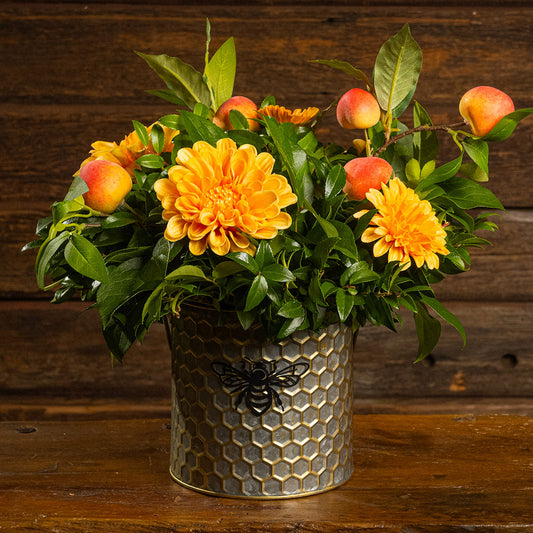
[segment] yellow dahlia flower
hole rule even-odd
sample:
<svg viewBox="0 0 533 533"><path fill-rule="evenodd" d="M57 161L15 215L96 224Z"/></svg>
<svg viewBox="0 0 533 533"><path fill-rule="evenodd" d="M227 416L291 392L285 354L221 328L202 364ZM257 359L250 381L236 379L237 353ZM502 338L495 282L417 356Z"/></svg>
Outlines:
<svg viewBox="0 0 533 533"><path fill-rule="evenodd" d="M285 177L272 173L274 159L269 153L258 153L252 145L244 145L238 148L233 140L226 138L218 141L215 147L203 141L196 142L192 148L182 148L177 155L177 164L169 169L168 178L158 180L153 187L163 207L163 218L168 221L164 236L170 241L176 241L188 236L190 252L196 255L203 254L208 245L217 255L224 255L231 251L242 251L253 254L255 250L248 237L259 239L270 239L276 236L279 230L288 228L292 222L290 215L280 209L295 203L297 199Z"/></svg>
<svg viewBox="0 0 533 533"><path fill-rule="evenodd" d="M366 198L371 202L378 211L361 237L361 241L365 243L375 242L373 249L374 256L379 257L388 252L388 261L398 261L404 265L404 269L409 268L412 259L419 268L425 263L431 270L439 267L439 258L437 254L448 255L449 252L446 247L446 233L442 226L439 222L431 205L428 201L420 199L413 190L409 188L398 178L394 178L386 185L382 185L381 190L372 189L366 194ZM358 218L368 211L363 210L353 215Z"/></svg>
<svg viewBox="0 0 533 533"><path fill-rule="evenodd" d="M129 134L118 144L116 142L96 141L91 146L90 156L81 163L80 169L89 162L96 159L103 159L117 163L127 170L129 174L133 176L136 165L135 161L139 157L146 154L152 154L156 153L151 142L148 147L144 146L141 142L136 132L134 131ZM160 152L171 152L173 148L172 140L180 131L158 124L163 129L165 136L164 149ZM149 134L156 123L146 127Z"/></svg>
<svg viewBox="0 0 533 533"><path fill-rule="evenodd" d="M301 109L290 110L278 105L269 105L260 109L258 112L263 115L275 118L279 123L288 122L298 125L306 124L312 121L319 113L319 109L315 107L310 107L303 110Z"/></svg>

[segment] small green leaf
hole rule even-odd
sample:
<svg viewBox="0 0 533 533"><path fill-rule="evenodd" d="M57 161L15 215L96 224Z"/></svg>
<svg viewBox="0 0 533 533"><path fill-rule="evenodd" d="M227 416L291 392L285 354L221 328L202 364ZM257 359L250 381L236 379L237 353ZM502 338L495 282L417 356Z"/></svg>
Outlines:
<svg viewBox="0 0 533 533"><path fill-rule="evenodd" d="M423 294L421 296L421 301L426 305L431 308L442 318L456 329L460 334L463 340L463 347L466 343L466 334L464 328L461 323L454 314L447 309L436 299Z"/></svg>
<svg viewBox="0 0 533 533"><path fill-rule="evenodd" d="M277 315L286 318L295 318L305 316L305 310L302 305L298 300L291 300L282 305L277 311Z"/></svg>
<svg viewBox="0 0 533 533"><path fill-rule="evenodd" d="M72 268L84 276L106 283L109 279L107 270L104 259L98 249L88 240L80 235L72 234L65 248L64 255L67 262Z"/></svg>
<svg viewBox="0 0 533 533"><path fill-rule="evenodd" d="M151 129L150 134L150 140L153 148L155 152L159 154L163 151L165 144L165 134L163 128L158 124L154 124Z"/></svg>
<svg viewBox="0 0 533 533"><path fill-rule="evenodd" d="M159 169L163 168L166 164L164 159L160 156L156 154L147 154L140 157L136 160L137 164L147 169Z"/></svg>
<svg viewBox="0 0 533 533"><path fill-rule="evenodd" d="M415 362L419 362L429 355L437 343L440 337L442 327L440 322L429 314L425 306L421 303L417 301L417 312L414 316L415 323L419 344L417 357Z"/></svg>
<svg viewBox="0 0 533 533"><path fill-rule="evenodd" d="M183 265L170 272L165 278L165 280L170 281L181 279L187 279L189 278L201 280L205 280L207 279L203 271L199 267L192 265Z"/></svg>
<svg viewBox="0 0 533 533"><path fill-rule="evenodd" d="M260 274L255 276L247 295L244 311L246 312L251 310L256 307L262 302L266 295L268 290L268 284L266 278Z"/></svg>
<svg viewBox="0 0 533 533"><path fill-rule="evenodd" d="M75 176L71 185L64 199L64 201L70 202L75 200L81 196L89 190L89 188L85 181L78 176Z"/></svg>
<svg viewBox="0 0 533 533"><path fill-rule="evenodd" d="M70 235L66 232L63 232L54 238L44 243L39 250L36 260L35 268L37 284L40 289L44 289L44 282L49 262L54 257L56 253L65 243L68 239Z"/></svg>
<svg viewBox="0 0 533 533"><path fill-rule="evenodd" d="M455 177L445 182L442 186L446 190L448 199L453 202L462 209L472 209L482 207L498 209L504 209L500 202L493 192L478 183L462 177Z"/></svg>
<svg viewBox="0 0 533 533"><path fill-rule="evenodd" d="M132 213L128 211L122 211L120 212L116 212L106 217L102 222L102 228L107 229L120 227L129 225L134 223L137 221L137 217Z"/></svg>
<svg viewBox="0 0 533 533"><path fill-rule="evenodd" d="M148 131L146 127L141 123L138 121L134 120L132 121L134 129L138 136L143 146L147 147L149 144L150 140Z"/></svg>
<svg viewBox="0 0 533 533"><path fill-rule="evenodd" d="M291 271L282 265L277 263L273 263L264 267L261 271L261 273L268 281L279 282L289 282L294 281L295 278Z"/></svg>
<svg viewBox="0 0 533 533"><path fill-rule="evenodd" d="M297 330L304 322L307 316L303 315L304 316L299 316L291 319L287 319L283 324L280 329L277 336L278 339L283 339L289 336Z"/></svg>
<svg viewBox="0 0 533 533"><path fill-rule="evenodd" d="M467 137L463 141L463 145L466 152L469 155L473 162L477 164L487 176L489 172L488 165L489 150L487 142L480 139L475 139Z"/></svg>
<svg viewBox="0 0 533 533"><path fill-rule="evenodd" d="M372 83L366 74L361 70L354 67L349 63L344 61L334 60L311 60L311 62L323 64L335 69L340 70L348 74L365 83L368 87L372 87Z"/></svg>
<svg viewBox="0 0 533 533"><path fill-rule="evenodd" d="M230 121L234 129L243 130L250 130L250 125L247 118L240 111L236 109L230 109L229 115Z"/></svg>
<svg viewBox="0 0 533 533"><path fill-rule="evenodd" d="M500 141L504 140L510 136L520 121L533 113L533 108L524 108L513 112L502 118L487 135L482 138L487 141Z"/></svg>
<svg viewBox="0 0 533 533"><path fill-rule="evenodd" d="M227 254L226 257L232 260L241 265L254 274L258 274L259 270L259 266L253 257L246 253L242 252L233 252Z"/></svg>
<svg viewBox="0 0 533 533"><path fill-rule="evenodd" d="M348 292L340 288L336 292L336 303L338 315L341 322L346 321L352 310L354 303L354 296Z"/></svg>
<svg viewBox="0 0 533 533"><path fill-rule="evenodd" d="M346 183L346 174L344 168L340 165L335 165L330 171L326 179L325 188L325 198L328 199L332 198L338 195L343 189Z"/></svg>

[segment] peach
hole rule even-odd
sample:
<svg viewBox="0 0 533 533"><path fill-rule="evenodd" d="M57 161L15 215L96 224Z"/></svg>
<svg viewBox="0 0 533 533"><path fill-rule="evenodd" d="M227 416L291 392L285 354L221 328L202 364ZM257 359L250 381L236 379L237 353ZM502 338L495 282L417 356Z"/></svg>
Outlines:
<svg viewBox="0 0 533 533"><path fill-rule="evenodd" d="M346 183L343 190L347 195L350 200L361 200L365 198L367 192L371 189L380 189L382 184L387 183L393 174L392 166L386 161L378 157L358 157L348 162L344 167L346 174Z"/></svg>
<svg viewBox="0 0 533 533"><path fill-rule="evenodd" d="M380 120L381 112L378 102L372 94L364 89L354 88L344 94L340 99L337 105L337 119L342 128L349 129L364 129L372 127Z"/></svg>
<svg viewBox="0 0 533 533"><path fill-rule="evenodd" d="M248 98L243 96L233 96L222 104L218 109L213 119L214 124L226 131L234 129L230 119L230 111L234 109L243 114L248 120L250 130L255 131L259 131L259 123L254 120L256 118L260 118L257 112L258 108L254 102Z"/></svg>
<svg viewBox="0 0 533 533"><path fill-rule="evenodd" d="M481 137L489 133L498 122L502 118L515 110L513 102L507 94L495 88L488 86L478 86L467 91L462 97L459 104L459 111L462 117L469 123L474 135Z"/></svg>
<svg viewBox="0 0 533 533"><path fill-rule="evenodd" d="M96 159L85 164L79 171L78 176L85 181L90 190L83 195L86 205L94 210L109 214L115 211L132 187L132 180L129 174L123 167L116 163L102 159Z"/></svg>

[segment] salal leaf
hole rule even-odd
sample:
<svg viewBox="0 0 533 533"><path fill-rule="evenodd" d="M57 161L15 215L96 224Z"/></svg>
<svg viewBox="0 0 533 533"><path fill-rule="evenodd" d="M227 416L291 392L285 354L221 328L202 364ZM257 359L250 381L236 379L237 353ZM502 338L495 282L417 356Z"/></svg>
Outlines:
<svg viewBox="0 0 533 533"><path fill-rule="evenodd" d="M464 328L461 323L454 314L449 311L443 304L436 299L426 295L421 294L421 301L427 306L433 309L439 316L445 320L455 328L460 334L463 340L463 347L466 343L466 334Z"/></svg>
<svg viewBox="0 0 533 533"><path fill-rule="evenodd" d="M354 77L359 80L364 82L368 87L372 87L372 83L367 76L362 70L356 68L349 63L344 61L334 60L312 60L311 62L322 64L326 65L332 68L340 70Z"/></svg>
<svg viewBox="0 0 533 533"><path fill-rule="evenodd" d="M230 38L220 47L206 65L204 74L207 79L207 84L211 90L213 102L213 109L215 112L218 107L232 96L236 71L236 55L234 39Z"/></svg>
<svg viewBox="0 0 533 533"><path fill-rule="evenodd" d="M417 311L414 317L417 334L419 342L418 353L415 362L419 362L429 355L438 342L439 338L440 338L442 326L438 319L434 318L428 313L427 309L423 303L417 301Z"/></svg>
<svg viewBox="0 0 533 533"><path fill-rule="evenodd" d="M56 253L65 243L68 239L69 235L67 232L63 232L56 237L43 244L39 250L36 260L36 265L35 269L37 282L39 288L44 290L44 282L47 269L49 263Z"/></svg>
<svg viewBox="0 0 533 533"><path fill-rule="evenodd" d="M446 197L462 209L471 209L485 207L485 208L504 209L497 197L488 189L478 183L462 177L455 177L443 183L443 187L446 191Z"/></svg>
<svg viewBox="0 0 533 533"><path fill-rule="evenodd" d="M72 234L64 250L64 255L67 262L72 268L84 276L103 282L108 281L108 274L104 259L98 249L88 240L80 235Z"/></svg>
<svg viewBox="0 0 533 533"><path fill-rule="evenodd" d="M202 103L208 107L211 107L211 97L209 89L203 78L202 74L188 64L176 57L172 57L165 54L157 55L153 55L136 52L158 75L176 95L180 99L192 110L196 103Z"/></svg>
<svg viewBox="0 0 533 533"><path fill-rule="evenodd" d="M137 134L138 137L141 142L145 147L149 145L150 140L149 138L149 134L147 128L140 122L136 120L132 121L134 129L134 130Z"/></svg>
<svg viewBox="0 0 533 533"><path fill-rule="evenodd" d="M487 142L480 139L476 139L467 137L463 141L463 146L466 152L470 157L474 163L478 165L487 176L489 172L488 167L488 163L489 151Z"/></svg>
<svg viewBox="0 0 533 533"><path fill-rule="evenodd" d="M533 113L533 108L525 108L523 109L517 110L507 115L500 120L488 134L483 137L484 140L489 141L500 141L509 137L513 132L519 122L526 117Z"/></svg>
<svg viewBox="0 0 533 533"><path fill-rule="evenodd" d="M70 202L75 200L81 196L89 190L88 186L84 180L78 176L75 176L64 199L64 201Z"/></svg>
<svg viewBox="0 0 533 533"><path fill-rule="evenodd" d="M423 131L413 134L414 154L419 163L421 168L428 162L435 159L437 156L439 148L439 144L437 135L435 131ZM415 101L413 111L413 125L415 128L421 126L432 126L433 124L429 115L423 107L417 102Z"/></svg>
<svg viewBox="0 0 533 533"><path fill-rule="evenodd" d="M381 108L389 112L401 104L417 85L418 79L422 66L422 52L418 44L411 36L409 25L407 23L398 33L384 43L380 50L376 59L374 74L375 89L378 102Z"/></svg>
<svg viewBox="0 0 533 533"><path fill-rule="evenodd" d="M258 306L262 302L266 295L268 290L268 284L266 279L262 274L257 274L254 279L251 285L246 299L244 311L247 312Z"/></svg>

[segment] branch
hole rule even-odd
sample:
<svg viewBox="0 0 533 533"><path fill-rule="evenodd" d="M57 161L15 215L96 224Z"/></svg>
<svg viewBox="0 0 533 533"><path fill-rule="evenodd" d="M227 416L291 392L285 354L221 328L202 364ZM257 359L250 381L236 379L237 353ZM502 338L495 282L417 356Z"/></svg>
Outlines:
<svg viewBox="0 0 533 533"><path fill-rule="evenodd" d="M466 120L461 122L447 125L433 125L435 126L422 125L403 132L391 138L380 147L373 155L378 156L390 146L402 138L415 133L423 131L439 131L451 132L456 128L466 125Z"/></svg>

